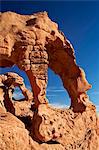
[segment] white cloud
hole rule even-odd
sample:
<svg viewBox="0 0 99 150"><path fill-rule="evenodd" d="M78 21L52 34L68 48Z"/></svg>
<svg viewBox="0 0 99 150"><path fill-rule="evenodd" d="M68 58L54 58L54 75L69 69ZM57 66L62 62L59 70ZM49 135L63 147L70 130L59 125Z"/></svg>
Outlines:
<svg viewBox="0 0 99 150"><path fill-rule="evenodd" d="M64 87L62 86L57 87L55 86L48 86L47 89L64 89Z"/></svg>
<svg viewBox="0 0 99 150"><path fill-rule="evenodd" d="M56 88L58 87L48 87L46 91L47 91L47 93L51 92L55 92L53 93L58 92L66 92L66 91L61 85L60 87Z"/></svg>
<svg viewBox="0 0 99 150"><path fill-rule="evenodd" d="M50 103L50 105L56 108L69 108L69 106L64 104L56 103Z"/></svg>
<svg viewBox="0 0 99 150"><path fill-rule="evenodd" d="M46 94L47 97L52 97L59 96L57 94Z"/></svg>
<svg viewBox="0 0 99 150"><path fill-rule="evenodd" d="M47 89L47 92L65 92L65 89Z"/></svg>

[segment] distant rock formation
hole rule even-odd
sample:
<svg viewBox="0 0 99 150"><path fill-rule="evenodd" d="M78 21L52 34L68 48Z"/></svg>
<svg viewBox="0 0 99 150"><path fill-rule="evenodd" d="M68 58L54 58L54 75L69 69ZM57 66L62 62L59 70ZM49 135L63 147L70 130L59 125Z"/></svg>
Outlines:
<svg viewBox="0 0 99 150"><path fill-rule="evenodd" d="M12 72L7 72L9 73L6 73L2 75L0 75L0 103L1 107L4 107L2 108L14 114L15 113L15 109L14 108L12 99L13 95L13 94L15 87L19 87L23 94L25 98L24 99L28 101L33 101L33 96L32 92L29 91L25 86L23 78L17 74Z"/></svg>
<svg viewBox="0 0 99 150"><path fill-rule="evenodd" d="M4 97L6 90L3 90L2 85L3 87L7 86L9 91L16 86L19 86L23 94L28 101L20 102L16 102L13 104L13 108L8 104L5 106L9 108L9 113L5 111L5 107L2 102L3 107L0 107L0 147L3 150L11 150L15 149L20 150L20 149L27 150L88 150L99 150L98 123L96 113L96 109L94 105L90 102L89 98L86 92L91 88L91 85L87 82L84 71L77 65L75 59L74 50L71 44L64 35L58 28L58 25L54 22L50 20L46 12L42 12L31 15L22 15L11 12L0 13L0 67L10 67L15 64L21 69L25 71L29 79L32 89L33 95L27 90L25 86L22 78L16 74L12 73L8 73L5 75L0 76L0 82L4 84L4 86L1 83L0 93L2 101L6 102L7 98L8 97ZM62 80L64 88L66 89L71 99L71 105L69 109L61 110L63 109L56 109L48 105L48 100L46 99L47 73L48 67L52 69L55 73L59 75ZM31 102L31 99L34 100L34 103ZM11 115L14 114L15 116Z"/></svg>

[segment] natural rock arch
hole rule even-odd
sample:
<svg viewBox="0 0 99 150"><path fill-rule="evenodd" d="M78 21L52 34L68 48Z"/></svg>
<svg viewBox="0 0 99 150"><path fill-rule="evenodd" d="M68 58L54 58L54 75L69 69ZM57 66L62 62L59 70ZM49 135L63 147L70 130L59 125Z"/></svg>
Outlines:
<svg viewBox="0 0 99 150"><path fill-rule="evenodd" d="M81 104L81 96L83 92L85 98L86 92L87 90L91 88L91 86L87 81L83 70L77 66L75 59L74 52L73 48L69 41L66 38L63 33L58 30L58 25L49 19L49 18L46 12L43 12L31 15L21 15L11 12L0 13L1 22L0 23L0 66L4 67L8 65L9 66L13 66L11 65L15 64L21 69L25 71L29 78L33 93L34 93L34 99L36 107L38 107L38 105L43 103L47 103L46 96L47 74L48 65L56 74L58 74L59 75L63 82L63 84L65 88L68 92L70 97L71 97L71 105L75 111L75 109L77 109L79 100Z"/></svg>
<svg viewBox="0 0 99 150"><path fill-rule="evenodd" d="M58 29L57 25L49 19L46 13L38 13L33 15L29 15L25 16L9 12L1 13L0 20L1 18L0 27L0 66L4 67L11 66L15 64L21 69L25 71L29 77L33 92L34 92L35 104L38 109L35 109L35 107L30 107L30 103L25 101L25 104L18 102L14 106L17 111L15 115L19 118L21 116L27 118L32 118L28 120L29 126L23 121L27 127L29 134L25 129L18 120L9 113L5 113L0 106L0 126L1 130L0 132L1 136L0 141L0 147L3 149L9 149L13 148L19 149L23 148L36 149L65 149L70 150L77 149L87 149L85 150L93 149L97 150L99 146L98 139L99 139L96 133L97 127L97 121L95 107L89 100L87 96L86 91L91 87L86 80L85 76L84 71L77 66L75 59L74 52L72 46L65 37ZM60 76L63 82L65 88L68 92L71 99L71 107L74 109L57 109L50 106L46 104L46 97L47 74L47 70L49 66L54 72ZM23 135L25 138L26 144L23 143ZM16 142L20 135L19 144ZM18 131L18 127L24 128L21 130ZM21 112L23 108L26 112ZM19 133L24 131L24 135ZM12 136L15 131L15 137ZM36 111L30 111L34 109ZM54 145L58 142L59 144ZM14 125L17 124L17 126Z"/></svg>
<svg viewBox="0 0 99 150"><path fill-rule="evenodd" d="M0 95L0 103L2 108L3 106L4 111L5 109L13 114L15 114L15 110L12 99L14 90L15 90L15 87L19 87L21 91L25 98L20 101L25 100L26 100L31 103L33 99L33 95L31 91L28 90L25 86L23 78L17 74L12 72L10 72L0 75L0 92L1 90Z"/></svg>

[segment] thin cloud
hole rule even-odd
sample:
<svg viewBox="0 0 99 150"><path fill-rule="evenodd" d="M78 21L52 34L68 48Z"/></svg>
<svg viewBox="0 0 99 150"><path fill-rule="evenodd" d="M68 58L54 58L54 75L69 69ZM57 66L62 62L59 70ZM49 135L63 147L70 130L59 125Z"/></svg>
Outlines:
<svg viewBox="0 0 99 150"><path fill-rule="evenodd" d="M65 92L66 90L62 87L57 87L59 88L55 87L48 87L46 91L49 92Z"/></svg>
<svg viewBox="0 0 99 150"><path fill-rule="evenodd" d="M65 89L47 89L47 92L65 92Z"/></svg>
<svg viewBox="0 0 99 150"><path fill-rule="evenodd" d="M20 99L24 98L24 97L19 87L16 87L14 91L13 96L15 99ZM29 85L26 86L27 88L28 89L31 91L31 86Z"/></svg>
<svg viewBox="0 0 99 150"><path fill-rule="evenodd" d="M56 108L69 108L69 106L64 104L56 103L50 103L50 105Z"/></svg>
<svg viewBox="0 0 99 150"><path fill-rule="evenodd" d="M55 86L48 86L47 89L64 89L64 87L62 86L57 87Z"/></svg>
<svg viewBox="0 0 99 150"><path fill-rule="evenodd" d="M20 92L15 92L14 91L13 96L15 99L19 99L24 98L23 94Z"/></svg>
<svg viewBox="0 0 99 150"><path fill-rule="evenodd" d="M46 94L47 97L52 97L59 96L57 94Z"/></svg>
<svg viewBox="0 0 99 150"><path fill-rule="evenodd" d="M88 94L92 95L99 95L99 91L95 91Z"/></svg>

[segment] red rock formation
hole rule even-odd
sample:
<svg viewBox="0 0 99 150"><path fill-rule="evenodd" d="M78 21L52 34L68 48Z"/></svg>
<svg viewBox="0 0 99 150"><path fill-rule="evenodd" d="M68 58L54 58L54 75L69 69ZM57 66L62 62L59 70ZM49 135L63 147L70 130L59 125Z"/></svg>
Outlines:
<svg viewBox="0 0 99 150"><path fill-rule="evenodd" d="M4 104L4 93L5 95L4 90L5 88L3 84L0 83L0 108L4 110L6 113L6 110Z"/></svg>
<svg viewBox="0 0 99 150"><path fill-rule="evenodd" d="M39 13L31 15L21 15L14 13L10 12L0 13L0 66L3 67L11 66L15 64L22 70L26 72L29 78L31 85L34 97L34 104L30 109L29 103L20 103L16 102L14 106L16 113L15 115L23 121L25 125L15 117L9 113L4 113L4 109L0 108L0 147L4 150L22 149L33 150L68 150L99 150L99 142L96 113L95 106L90 102L88 97L86 91L92 87L86 80L84 71L78 66L77 66L74 54L74 50L71 44L65 37L63 33L59 31L57 24L50 20L46 12ZM62 80L64 88L67 90L69 95L71 99L71 105L69 109L62 110L53 108L47 104L48 102L46 98L47 74L47 70L49 66L55 73L59 75ZM30 116L31 118L30 122L33 123L28 125L20 116ZM20 87L24 94L28 100L30 95L24 89L24 83L22 88ZM20 81L23 83L22 79L19 79L17 83L13 84L14 86L16 85L20 86ZM32 119L31 114L34 114ZM4 82L8 84L10 82ZM9 74L7 76L9 79ZM13 76L10 74L11 78ZM24 128L26 127L28 131Z"/></svg>
<svg viewBox="0 0 99 150"><path fill-rule="evenodd" d="M4 113L0 112L0 150L26 150L24 149L29 150L40 150L39 147L38 143L37 143L31 139L31 136L30 138L29 133L25 128L24 124L14 116L11 114L7 112L8 113Z"/></svg>
<svg viewBox="0 0 99 150"><path fill-rule="evenodd" d="M99 115L97 118L97 133L99 137Z"/></svg>
<svg viewBox="0 0 99 150"><path fill-rule="evenodd" d="M52 143L59 143L62 145L63 145L66 150L82 149L89 150L89 149L94 150L98 148L98 137L95 130L96 128L96 117L95 108L90 102L90 105L86 107L88 108L82 113L74 113L71 109L67 109L61 110L63 109L57 109L50 107L46 105L40 105L37 113L35 115L34 113L33 124L33 136L37 141L48 142L52 141Z"/></svg>
<svg viewBox="0 0 99 150"><path fill-rule="evenodd" d="M65 88L68 92L72 100L71 102L71 106L75 109L75 104L79 106L78 103L80 95L80 94L85 93L89 88L90 90L91 86L86 80L84 72L77 65L75 61L74 51L72 46L68 40L67 40L63 34L63 33L58 30L58 25L50 20L46 12L39 13L31 15L21 15L14 13L10 12L0 13L1 22L0 20L0 66L11 66L15 63L18 67L26 72L29 78L32 88L32 90L34 94L34 101L37 108L38 104L47 103L46 97L47 75L47 70L49 66L54 72L60 76L63 82L63 84Z"/></svg>
<svg viewBox="0 0 99 150"><path fill-rule="evenodd" d="M16 73L10 72L7 73L3 75L5 75L7 79L5 80L4 78L2 82L4 83L3 84L9 88L9 97L13 97L12 96L13 92L11 90L10 92L10 88L12 90L14 90L15 87L19 87L21 91L25 98L25 100L32 101L33 100L33 96L32 92L29 91L25 86L23 78ZM11 93L11 96L10 95Z"/></svg>
<svg viewBox="0 0 99 150"><path fill-rule="evenodd" d="M33 101L33 96L32 92L29 91L25 86L24 81L23 83L23 78L18 75L18 74L10 72L7 73L3 75L0 75L0 100L1 108L2 106L4 110L6 107L6 110L14 114L15 114L15 110L12 99L13 94L14 90L15 87L19 87L20 88L22 92L25 97L25 99L23 100Z"/></svg>
<svg viewBox="0 0 99 150"><path fill-rule="evenodd" d="M18 118L24 123L26 128L30 131L32 123L34 113L31 109L32 102L26 101L18 101L20 102L16 101L15 101L13 105L15 110L15 116Z"/></svg>

